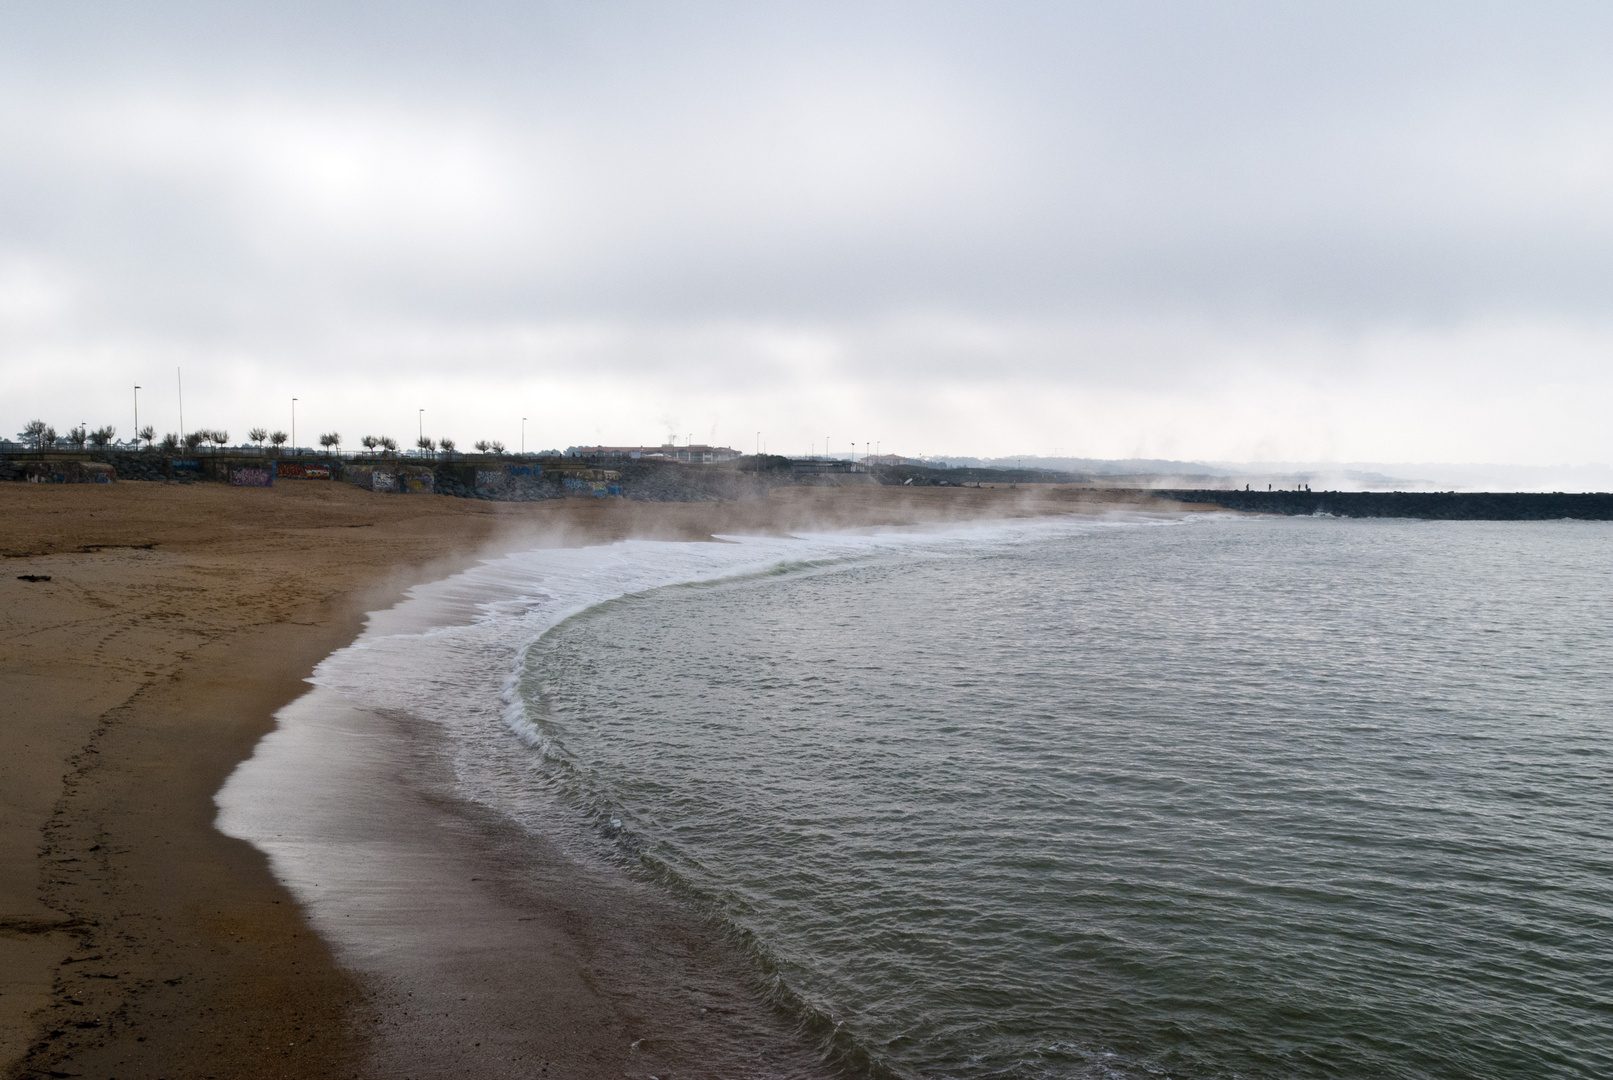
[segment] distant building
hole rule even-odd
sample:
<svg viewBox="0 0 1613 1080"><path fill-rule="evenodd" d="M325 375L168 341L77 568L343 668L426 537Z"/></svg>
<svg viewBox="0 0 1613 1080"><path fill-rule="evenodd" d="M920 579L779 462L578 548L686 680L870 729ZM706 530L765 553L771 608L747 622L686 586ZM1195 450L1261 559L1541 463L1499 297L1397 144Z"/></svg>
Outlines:
<svg viewBox="0 0 1613 1080"><path fill-rule="evenodd" d="M863 464L885 466L920 465L925 464L918 459L892 455L871 455L860 459Z"/></svg>
<svg viewBox="0 0 1613 1080"><path fill-rule="evenodd" d="M575 446L566 448L566 456L608 460L655 460L697 464L716 463L734 460L742 456L740 451L730 448L696 444L681 446L669 443L658 446Z"/></svg>

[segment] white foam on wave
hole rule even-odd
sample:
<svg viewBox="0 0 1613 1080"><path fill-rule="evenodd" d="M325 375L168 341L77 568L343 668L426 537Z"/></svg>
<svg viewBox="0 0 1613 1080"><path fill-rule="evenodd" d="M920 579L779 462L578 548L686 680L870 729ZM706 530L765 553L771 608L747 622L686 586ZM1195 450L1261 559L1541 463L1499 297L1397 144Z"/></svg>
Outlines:
<svg viewBox="0 0 1613 1080"><path fill-rule="evenodd" d="M277 713L277 725L216 794L218 829L264 850L277 877L307 909L316 928L355 968L385 967L407 948L395 923L407 919L399 869L410 857L405 840L387 831L387 818L398 814L397 789L419 781L422 751L452 770L457 797L472 799L529 828L554 834L556 805L534 795L531 753L540 741L515 692L524 651L560 622L602 602L661 587L760 573L785 565L837 560L851 564L891 556L930 557L1044 536L1183 520L1161 514L1019 520L939 529L732 537L721 543L632 540L596 547L535 549L496 558L443 580L414 587L397 606L371 614L361 636L317 665L309 692ZM427 746L404 736L410 730L436 733Z"/></svg>

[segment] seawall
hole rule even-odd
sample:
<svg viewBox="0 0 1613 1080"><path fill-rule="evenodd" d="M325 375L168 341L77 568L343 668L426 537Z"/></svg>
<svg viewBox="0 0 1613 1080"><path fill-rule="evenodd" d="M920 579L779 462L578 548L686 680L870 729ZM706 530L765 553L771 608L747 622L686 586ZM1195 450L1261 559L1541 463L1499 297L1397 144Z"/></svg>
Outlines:
<svg viewBox="0 0 1613 1080"><path fill-rule="evenodd" d="M1146 491L1154 497L1184 503L1208 504L1239 511L1287 515L1328 515L1342 517L1390 517L1447 520L1613 520L1613 493L1364 492L1254 491L1179 490Z"/></svg>

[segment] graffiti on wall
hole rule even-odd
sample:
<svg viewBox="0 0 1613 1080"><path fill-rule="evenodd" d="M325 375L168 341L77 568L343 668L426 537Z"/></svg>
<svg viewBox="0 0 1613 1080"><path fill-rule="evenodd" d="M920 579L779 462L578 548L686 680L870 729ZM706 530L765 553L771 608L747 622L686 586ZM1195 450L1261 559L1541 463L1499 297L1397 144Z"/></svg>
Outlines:
<svg viewBox="0 0 1613 1080"><path fill-rule="evenodd" d="M102 463L71 461L29 462L23 466L24 478L31 483L61 484L68 483L113 483L116 478L112 466Z"/></svg>
<svg viewBox="0 0 1613 1080"><path fill-rule="evenodd" d="M563 481L565 487L581 494L596 497L619 496L621 492L620 485L601 480L593 480L567 476Z"/></svg>
<svg viewBox="0 0 1613 1080"><path fill-rule="evenodd" d="M274 464L275 474L281 478L324 479L330 479L332 474L329 465L287 461L279 461Z"/></svg>
<svg viewBox="0 0 1613 1080"><path fill-rule="evenodd" d="M235 468L230 474L230 483L235 486L245 486L268 487L273 485L274 477L274 472L266 467L254 467Z"/></svg>

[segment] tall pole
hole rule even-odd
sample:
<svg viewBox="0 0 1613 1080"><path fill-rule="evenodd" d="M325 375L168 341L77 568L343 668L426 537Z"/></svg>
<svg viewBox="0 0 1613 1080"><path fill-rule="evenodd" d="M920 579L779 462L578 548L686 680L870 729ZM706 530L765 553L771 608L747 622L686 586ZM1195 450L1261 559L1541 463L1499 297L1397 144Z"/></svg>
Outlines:
<svg viewBox="0 0 1613 1080"><path fill-rule="evenodd" d="M180 368L176 366L176 379L178 386L178 393L180 430L179 435L182 445L185 437L185 429L183 421L182 373Z"/></svg>
<svg viewBox="0 0 1613 1080"><path fill-rule="evenodd" d="M756 434L756 453L758 457L760 454L760 447L759 438L760 434L759 430Z"/></svg>
<svg viewBox="0 0 1613 1080"><path fill-rule="evenodd" d="M134 392L133 396L134 400L134 440L138 451L139 432L138 415L138 392L141 387L138 384L134 386Z"/></svg>
<svg viewBox="0 0 1613 1080"><path fill-rule="evenodd" d="M297 443L295 431L295 408L298 398L294 397L291 400L291 411L292 417L291 424L292 430L291 434L292 438L292 453L295 455L297 451Z"/></svg>
<svg viewBox="0 0 1613 1080"><path fill-rule="evenodd" d="M423 441L423 407L418 412L417 418L418 434L419 440ZM424 448L417 444L417 451L423 457L425 453Z"/></svg>
<svg viewBox="0 0 1613 1080"><path fill-rule="evenodd" d="M527 420L527 417L521 417L521 438L520 443L522 456L524 456L524 427Z"/></svg>

